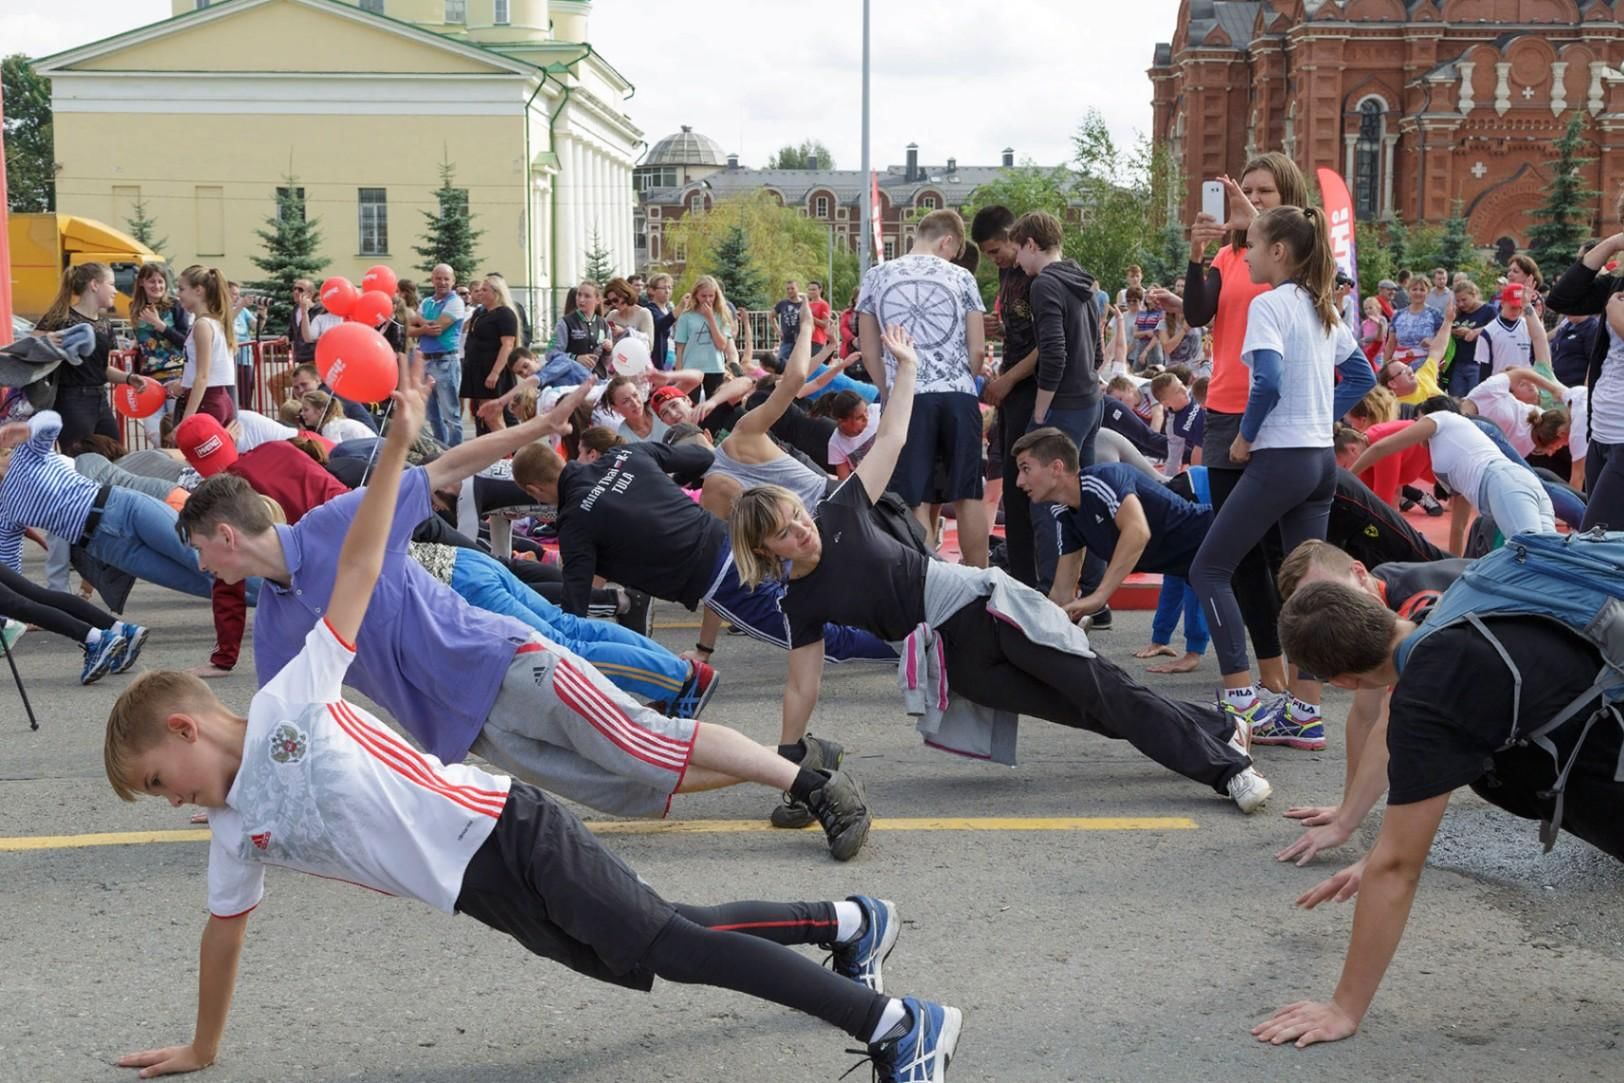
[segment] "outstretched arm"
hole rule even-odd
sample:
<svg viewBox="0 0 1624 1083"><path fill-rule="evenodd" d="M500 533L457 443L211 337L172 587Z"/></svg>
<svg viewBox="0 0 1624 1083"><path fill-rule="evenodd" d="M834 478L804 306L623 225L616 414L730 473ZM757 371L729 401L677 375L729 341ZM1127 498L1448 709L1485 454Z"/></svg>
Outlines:
<svg viewBox="0 0 1624 1083"><path fill-rule="evenodd" d="M883 337L884 345L896 360L895 378L887 406L883 409L879 426L868 452L855 472L873 502L877 502L885 492L907 438L911 418L917 358L910 335L900 325L886 329Z"/></svg>
<svg viewBox="0 0 1624 1083"><path fill-rule="evenodd" d="M768 399L746 413L729 436L728 440L765 441L771 426L779 421L795 400L805 382L809 370L811 323L807 304L803 301L801 322L797 338L782 373Z"/></svg>
<svg viewBox="0 0 1624 1083"><path fill-rule="evenodd" d="M570 416L586 398L594 385L584 382L562 399L549 411L513 428L498 430L450 449L426 466L431 487L436 490L448 488L540 438L568 430ZM413 428L411 435L415 437L418 430Z"/></svg>
<svg viewBox="0 0 1624 1083"><path fill-rule="evenodd" d="M1423 417L1395 433L1378 441L1366 449L1349 469L1352 474L1359 475L1378 462L1392 455L1430 439L1437 431L1436 422L1429 418Z"/></svg>

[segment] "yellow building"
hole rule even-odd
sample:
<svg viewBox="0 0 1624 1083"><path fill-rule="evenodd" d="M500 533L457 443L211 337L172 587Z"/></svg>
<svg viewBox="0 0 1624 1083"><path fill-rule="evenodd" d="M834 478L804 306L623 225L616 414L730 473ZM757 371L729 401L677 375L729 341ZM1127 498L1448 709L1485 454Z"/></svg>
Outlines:
<svg viewBox="0 0 1624 1083"><path fill-rule="evenodd" d="M357 278L370 265L388 262L404 277L418 276L426 212L434 210L442 160L451 162L479 229L478 266L502 272L538 315L552 310L545 292L577 281L595 235L617 269L630 271L634 257L632 168L642 136L622 109L633 87L588 44L588 0L173 0L175 17L43 59L36 68L52 80L59 209L123 226L141 199L173 261L220 265L235 280L261 276L249 259L264 249L259 237L287 175L296 176L308 215L318 219L328 273Z"/></svg>

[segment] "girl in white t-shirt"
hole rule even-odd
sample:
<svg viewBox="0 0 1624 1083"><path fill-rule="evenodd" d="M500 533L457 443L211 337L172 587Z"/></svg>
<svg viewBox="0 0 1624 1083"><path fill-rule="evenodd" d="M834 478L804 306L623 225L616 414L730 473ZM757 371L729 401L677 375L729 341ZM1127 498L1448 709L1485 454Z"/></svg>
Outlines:
<svg viewBox="0 0 1624 1083"><path fill-rule="evenodd" d="M1261 213L1249 227L1246 259L1253 282L1274 287L1251 300L1241 355L1250 370L1250 392L1238 435L1228 449L1230 462L1245 465L1243 476L1215 517L1188 576L1206 611L1220 666L1225 706L1263 740L1301 747L1323 747L1323 731L1319 729L1317 684L1296 682L1296 718L1314 718L1301 734L1286 732L1293 724L1287 716L1261 717L1247 653L1245 629L1231 581L1242 558L1278 524L1287 553L1308 538L1324 539L1337 476L1332 437L1333 422L1375 385L1372 369L1337 309L1333 294L1336 269L1324 214L1317 209L1282 206ZM1335 384L1337 370L1345 376L1340 387Z"/></svg>
<svg viewBox="0 0 1624 1083"><path fill-rule="evenodd" d="M1366 449L1349 469L1357 475L1382 459L1425 441L1428 445L1433 475L1457 497L1451 501L1451 551L1461 555L1472 507L1491 519L1505 537L1527 532L1554 533L1555 517L1552 502L1532 470L1507 458L1489 437L1470 419L1459 414L1450 406L1439 408Z"/></svg>
<svg viewBox="0 0 1624 1083"><path fill-rule="evenodd" d="M185 344L185 362L180 384L174 390L185 402L178 421L199 412L213 415L223 425L229 425L235 416L234 392L236 387L234 321L231 317L227 281L219 269L194 265L179 273L177 294L178 302L192 317L191 329Z"/></svg>

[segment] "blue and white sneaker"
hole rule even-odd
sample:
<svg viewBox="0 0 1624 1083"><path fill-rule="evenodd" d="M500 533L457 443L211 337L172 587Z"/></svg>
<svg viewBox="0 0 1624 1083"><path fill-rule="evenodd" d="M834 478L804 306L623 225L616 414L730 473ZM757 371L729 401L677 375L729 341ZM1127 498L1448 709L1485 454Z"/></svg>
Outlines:
<svg viewBox="0 0 1624 1083"><path fill-rule="evenodd" d="M703 662L690 662L690 676L678 693L666 706L666 713L671 717L687 719L698 719L719 684L719 676L713 667Z"/></svg>
<svg viewBox="0 0 1624 1083"><path fill-rule="evenodd" d="M1317 751L1325 749L1327 745L1322 718L1315 716L1307 720L1298 720L1289 708L1271 721L1260 721L1252 723L1250 735L1250 744L1284 746L1300 750Z"/></svg>
<svg viewBox="0 0 1624 1083"><path fill-rule="evenodd" d="M134 666L140 654L149 633L146 628L126 622L121 635L125 643L125 650L122 658L112 671L115 674L122 674Z"/></svg>
<svg viewBox="0 0 1624 1083"><path fill-rule="evenodd" d="M959 1009L909 997L902 1001L911 1018L911 1028L899 1038L870 1045L868 1051L874 1065L875 1079L880 1083L942 1083L962 1030L962 1013Z"/></svg>
<svg viewBox="0 0 1624 1083"><path fill-rule="evenodd" d="M126 643L124 637L103 633L95 647L85 647L85 660L80 679L81 685L90 685L114 669L125 653Z"/></svg>
<svg viewBox="0 0 1624 1083"><path fill-rule="evenodd" d="M833 945L832 964L835 973L864 985L875 993L883 993L882 965L894 948L899 934L899 924L895 904L890 901L860 895L850 897L849 901L857 904L863 912L864 924L861 933L850 943Z"/></svg>

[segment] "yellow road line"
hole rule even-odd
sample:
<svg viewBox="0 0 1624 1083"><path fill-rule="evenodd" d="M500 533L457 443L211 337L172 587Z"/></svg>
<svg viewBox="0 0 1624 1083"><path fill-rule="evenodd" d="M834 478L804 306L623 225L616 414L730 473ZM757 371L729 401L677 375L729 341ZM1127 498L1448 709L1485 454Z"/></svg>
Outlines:
<svg viewBox="0 0 1624 1083"><path fill-rule="evenodd" d="M1196 821L1182 817L1062 817L1058 818L884 818L873 821L875 831L1060 832L1196 830ZM107 846L208 841L211 833L205 828L101 833L59 836L0 837L0 853ZM586 825L596 833L627 835L677 834L742 834L767 833L778 830L760 820L696 820L692 821L612 821L590 822Z"/></svg>
<svg viewBox="0 0 1624 1083"><path fill-rule="evenodd" d="M651 626L655 629L697 629L701 627L701 622L697 621L654 621Z"/></svg>

